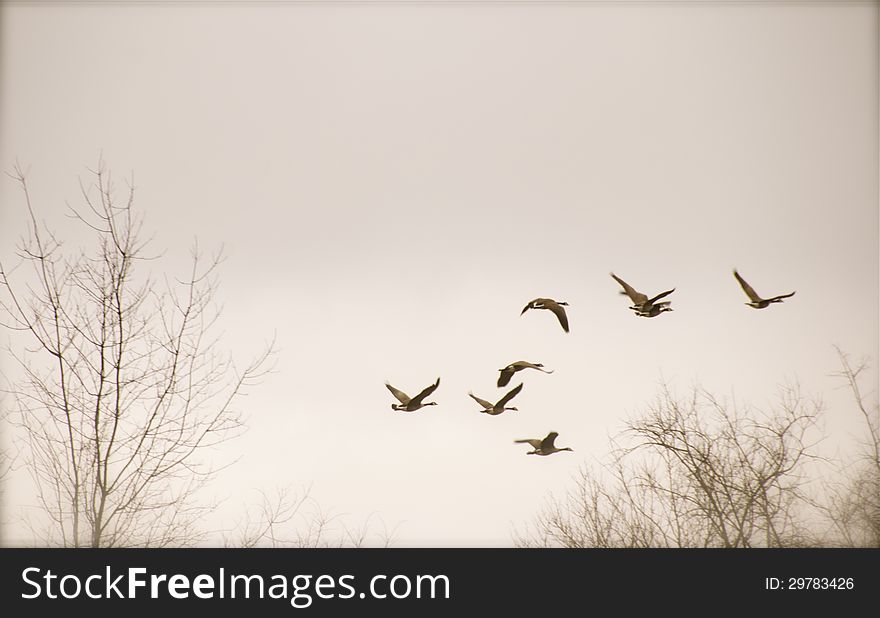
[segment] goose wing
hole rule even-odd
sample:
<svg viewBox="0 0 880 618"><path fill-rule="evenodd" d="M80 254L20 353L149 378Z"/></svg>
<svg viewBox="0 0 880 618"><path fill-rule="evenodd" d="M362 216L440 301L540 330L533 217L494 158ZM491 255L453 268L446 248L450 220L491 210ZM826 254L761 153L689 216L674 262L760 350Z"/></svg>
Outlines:
<svg viewBox="0 0 880 618"><path fill-rule="evenodd" d="M794 292L788 294L776 296L768 300L771 302L791 297L796 293Z"/></svg>
<svg viewBox="0 0 880 618"><path fill-rule="evenodd" d="M554 443L557 436L558 436L558 432L550 432L540 443L540 448L543 450L547 450L555 448Z"/></svg>
<svg viewBox="0 0 880 618"><path fill-rule="evenodd" d="M500 407L503 407L521 391L523 387L523 383L520 383L518 386L512 389L501 399L500 399L496 405Z"/></svg>
<svg viewBox="0 0 880 618"><path fill-rule="evenodd" d="M408 395L386 382L385 385L389 390L398 400L401 404L405 405L409 403L411 399Z"/></svg>
<svg viewBox="0 0 880 618"><path fill-rule="evenodd" d="M653 304L658 300L665 297L675 291L675 288L668 290L657 295L647 301L649 304Z"/></svg>
<svg viewBox="0 0 880 618"><path fill-rule="evenodd" d="M648 301L648 296L637 291L635 289L613 273L611 273L612 278L616 280L623 288L625 293L635 305L640 305Z"/></svg>
<svg viewBox="0 0 880 618"><path fill-rule="evenodd" d="M508 366L500 370L500 374L497 382L497 386L500 387L506 386L509 382L516 370L512 365L508 365Z"/></svg>
<svg viewBox="0 0 880 618"><path fill-rule="evenodd" d="M542 442L540 439L518 439L513 441L516 443L526 443L530 445L535 449L540 449Z"/></svg>
<svg viewBox="0 0 880 618"><path fill-rule="evenodd" d="M440 378L438 377L436 382L422 390L419 394L412 398L411 403L415 405L421 404L423 400L429 396L439 386Z"/></svg>
<svg viewBox="0 0 880 618"><path fill-rule="evenodd" d="M569 332L569 325L567 316L564 307L554 301L548 299L545 303L545 307L552 311L558 319L564 331L567 333Z"/></svg>
<svg viewBox="0 0 880 618"><path fill-rule="evenodd" d="M473 393L469 393L469 396L482 406L485 409L489 409L493 408L493 404L489 402L474 395Z"/></svg>
<svg viewBox="0 0 880 618"><path fill-rule="evenodd" d="M528 310L535 307L535 306L538 302L542 300L543 299L535 299L531 301L522 309L521 314L522 315Z"/></svg>
<svg viewBox="0 0 880 618"><path fill-rule="evenodd" d="M735 277L740 284L742 288L751 301L755 302L759 302L763 300L754 290L739 274L735 269L733 273Z"/></svg>

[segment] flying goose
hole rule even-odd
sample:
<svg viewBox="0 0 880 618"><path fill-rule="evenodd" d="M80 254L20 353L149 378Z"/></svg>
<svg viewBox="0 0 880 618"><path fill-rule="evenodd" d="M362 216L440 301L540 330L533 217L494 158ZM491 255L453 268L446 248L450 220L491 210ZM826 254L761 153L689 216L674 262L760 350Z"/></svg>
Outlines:
<svg viewBox="0 0 880 618"><path fill-rule="evenodd" d="M519 393L523 387L523 383L520 384L511 390L495 404L480 398L471 393L468 395L485 408L480 412L492 415L497 415L509 410L517 411L517 407L505 407L507 403Z"/></svg>
<svg viewBox="0 0 880 618"><path fill-rule="evenodd" d="M630 307L639 317L655 317L661 313L668 311L672 311L669 301L659 303L655 302L674 292L675 288L663 292L649 299L646 295L637 291L623 280L613 273L609 274L624 288L621 294L627 295L634 304Z"/></svg>
<svg viewBox="0 0 880 618"><path fill-rule="evenodd" d="M436 382L422 390L419 394L411 398L408 395L392 386L388 382L384 383L389 390L400 402L400 404L392 404L391 407L393 410L404 411L415 411L423 407L431 405L437 405L436 402L430 402L422 403L424 399L428 397L439 386L440 378L438 377Z"/></svg>
<svg viewBox="0 0 880 618"><path fill-rule="evenodd" d="M783 299L793 296L796 292L777 296L767 299L761 298L754 290L738 273L734 268L733 274L740 284L745 293L749 297L751 302L744 303L756 309L762 309L767 307L772 303L783 302Z"/></svg>
<svg viewBox="0 0 880 618"><path fill-rule="evenodd" d="M515 372L530 368L535 369L547 373L553 373L553 370L548 370L544 369L544 365L540 363L532 363L525 361L516 361L499 370L500 374L497 383L497 387L503 387L507 385Z"/></svg>
<svg viewBox="0 0 880 618"><path fill-rule="evenodd" d="M526 453L544 456L550 455L557 452L566 451L573 451L570 447L557 448L554 443L558 433L554 431L549 433L543 440L539 439L523 439L515 440L514 443L528 443L534 450Z"/></svg>
<svg viewBox="0 0 880 618"><path fill-rule="evenodd" d="M569 326L567 317L563 306L568 306L568 303L564 301L557 301L547 298L538 298L529 302L524 308L521 313L522 316L528 309L547 309L553 312L558 319L564 331L567 333L569 332Z"/></svg>

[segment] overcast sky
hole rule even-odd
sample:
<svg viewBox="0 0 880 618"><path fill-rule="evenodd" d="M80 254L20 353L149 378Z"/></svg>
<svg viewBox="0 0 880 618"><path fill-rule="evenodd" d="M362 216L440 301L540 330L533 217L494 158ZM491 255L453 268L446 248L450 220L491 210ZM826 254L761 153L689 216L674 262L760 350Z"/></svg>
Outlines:
<svg viewBox="0 0 880 618"><path fill-rule="evenodd" d="M244 401L250 430L217 458L242 458L212 486L226 501L217 516L229 523L258 489L309 486L321 506L357 522L379 516L402 546L510 546L512 529L529 521L550 493L563 493L582 462L606 457L609 438L652 399L662 378L682 393L697 381L716 394L766 407L780 384L794 380L827 402L828 448L850 448L861 419L828 374L838 368L833 346L878 360L878 16L875 4L606 4L397 5L196 4L151 6L103 4L0 7L0 165L27 165L34 206L63 237L72 224L63 214L100 154L119 181L134 172L138 206L165 257L151 266L158 272L183 273L193 237L206 249L226 245L221 288L223 344L245 360L276 333L279 350L277 370ZM483 416L467 391L495 401L498 369L517 359L541 362L556 373L523 372L517 412ZM27 215L15 182L0 179L0 257L8 259ZM610 271L649 295L674 287L671 312L649 320L633 316ZM412 414L392 411L386 380L412 395L440 376L435 406ZM749 308L731 269L736 268L765 297L797 290L794 297L760 312ZM542 437L553 429L573 451L539 459L513 439ZM569 302L570 335L545 311L519 312L539 295ZM6 497L6 517L29 499L24 476L15 478Z"/></svg>

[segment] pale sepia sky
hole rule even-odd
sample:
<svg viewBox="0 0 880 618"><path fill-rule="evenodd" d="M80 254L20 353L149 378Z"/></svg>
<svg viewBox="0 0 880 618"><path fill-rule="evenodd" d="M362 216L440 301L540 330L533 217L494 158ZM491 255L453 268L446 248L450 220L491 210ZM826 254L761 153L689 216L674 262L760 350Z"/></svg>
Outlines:
<svg viewBox="0 0 880 618"><path fill-rule="evenodd" d="M156 6L122 3L0 7L0 163L27 165L35 208L62 236L73 231L63 203L79 200L78 180L101 154L119 182L133 171L138 189L136 203L165 255L156 272L181 272L194 236L204 248L227 246L220 291L224 345L246 359L277 333L278 370L244 400L250 430L217 455L219 462L241 457L212 487L226 501L217 518L229 523L258 489L309 485L321 506L357 521L378 515L403 546L510 546L512 529L527 522L549 494L562 494L582 462L606 457L609 437L652 399L662 378L683 392L697 381L717 394L766 407L780 384L798 379L805 392L824 397L830 449L849 449L862 426L847 396L827 374L838 368L832 344L878 362L878 18L876 3L625 4L334 5L190 3ZM495 401L498 369L519 358L543 363L556 373L524 372L518 412L482 416L467 392ZM0 180L0 247L6 260L25 225L25 205L13 180ZM650 295L674 287L672 312L651 320L633 317L611 271ZM435 407L412 414L393 412L384 380L412 394L441 376ZM765 296L797 291L787 302L755 312L730 273L735 266ZM564 334L549 312L518 313L538 295L569 301L570 334ZM539 458L511 440L543 436L552 429L574 452ZM6 515L29 501L26 479L19 476L7 492Z"/></svg>

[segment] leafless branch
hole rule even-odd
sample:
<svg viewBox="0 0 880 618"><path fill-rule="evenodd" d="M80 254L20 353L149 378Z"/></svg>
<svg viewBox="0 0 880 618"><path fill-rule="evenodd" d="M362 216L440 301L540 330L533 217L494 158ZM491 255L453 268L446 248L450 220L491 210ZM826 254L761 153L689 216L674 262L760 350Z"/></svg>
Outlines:
<svg viewBox="0 0 880 618"><path fill-rule="evenodd" d="M37 219L24 171L18 163L9 175L20 183L29 218L27 234L20 242L18 256L29 272L0 265L3 320L22 344L10 353L24 377L9 389L14 397L17 427L28 441L26 464L35 484L38 503L53 531L44 542L68 546L185 545L199 541L195 523L204 511L192 498L218 470L198 453L236 437L243 429L243 418L235 403L271 368L272 342L242 369L230 354L221 352L218 338L212 334L220 313L214 305L220 253L206 260L194 246L188 276L162 286L142 268L156 257L147 253L149 241L142 240L143 217L134 210L135 188L131 179L125 200L117 202L110 174L100 160L90 184L81 184L83 207L70 209L72 218L95 240L90 250L68 252L51 229Z"/></svg>

